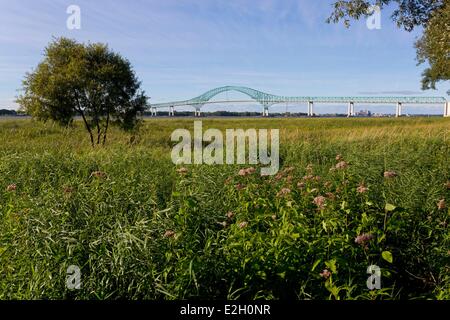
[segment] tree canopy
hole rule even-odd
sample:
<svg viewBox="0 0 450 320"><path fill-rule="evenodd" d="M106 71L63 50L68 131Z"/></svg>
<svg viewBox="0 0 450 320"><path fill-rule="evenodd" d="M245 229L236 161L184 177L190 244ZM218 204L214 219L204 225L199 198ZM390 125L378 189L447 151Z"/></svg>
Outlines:
<svg viewBox="0 0 450 320"><path fill-rule="evenodd" d="M334 10L327 21L336 23L342 20L347 27L350 25L350 20L363 18L371 15L369 8L372 6L377 5L382 9L391 3L396 4L396 7L392 15L392 19L396 22L398 26L403 28L407 31L411 31L416 27L420 26L424 28L424 32L422 37L418 39L415 45L417 50L417 59L420 64L428 62L429 66L423 73L422 78L422 87L424 90L429 89L435 89L436 82L450 80L450 0L341 0L334 3Z"/></svg>
<svg viewBox="0 0 450 320"><path fill-rule="evenodd" d="M80 115L89 134L92 145L105 143L109 125L116 124L126 130L134 129L138 122L138 114L144 111L147 99L131 66L130 62L101 43L83 44L67 38L59 38L51 42L45 50L43 61L31 72L26 74L23 84L23 93L16 99L23 111L40 120L53 120L63 125L70 125L75 117Z"/></svg>

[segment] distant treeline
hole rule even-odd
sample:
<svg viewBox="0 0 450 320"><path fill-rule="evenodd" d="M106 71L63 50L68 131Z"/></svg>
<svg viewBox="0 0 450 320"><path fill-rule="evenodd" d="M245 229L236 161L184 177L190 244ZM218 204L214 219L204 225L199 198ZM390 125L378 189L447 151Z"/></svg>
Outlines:
<svg viewBox="0 0 450 320"><path fill-rule="evenodd" d="M204 117L255 117L262 116L262 112L241 112L219 111L215 111L213 112L203 112L200 114ZM283 117L287 115L292 117L296 117L307 116L307 113L270 113L269 116L272 117ZM175 116L180 117L191 117L194 115L194 111L175 111ZM169 113L166 111L158 111L157 116L169 116ZM151 112L149 111L144 112L144 116L151 116Z"/></svg>
<svg viewBox="0 0 450 320"><path fill-rule="evenodd" d="M18 112L14 110L2 109L0 109L0 116L24 116L25 114Z"/></svg>

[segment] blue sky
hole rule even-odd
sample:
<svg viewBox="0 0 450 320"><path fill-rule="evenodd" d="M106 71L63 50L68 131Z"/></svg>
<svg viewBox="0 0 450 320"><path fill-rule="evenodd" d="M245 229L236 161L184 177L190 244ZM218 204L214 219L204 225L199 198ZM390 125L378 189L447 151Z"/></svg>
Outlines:
<svg viewBox="0 0 450 320"><path fill-rule="evenodd" d="M449 88L448 83L440 85L437 91L421 92L420 87L420 76L425 66L416 66L414 43L419 31L410 33L397 28L390 18L389 10L382 13L381 30L368 30L365 20L353 22L350 29L324 22L332 10L333 0L137 0L130 1L108 0L85 1L76 0L0 0L0 107L16 108L14 100L25 72L32 70L42 58L43 47L55 36L67 36L81 41L106 42L111 48L127 57L132 63L144 89L154 102L191 98L215 87L226 85L243 85L270 93L284 95L401 95L405 94L443 96ZM68 30L66 26L67 8L71 3L81 7L81 30ZM417 107L412 111L440 112L441 106L427 108Z"/></svg>

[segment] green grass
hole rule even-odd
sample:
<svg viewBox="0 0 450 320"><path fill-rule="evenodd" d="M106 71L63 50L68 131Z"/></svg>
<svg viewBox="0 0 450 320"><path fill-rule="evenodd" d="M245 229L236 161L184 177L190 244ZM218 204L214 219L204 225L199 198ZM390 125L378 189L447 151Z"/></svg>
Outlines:
<svg viewBox="0 0 450 320"><path fill-rule="evenodd" d="M187 175L179 175L170 159L171 146L170 133L177 128L193 129L193 119L147 119L138 134L133 136L113 129L106 147L92 149L80 123L71 129L25 120L0 120L0 299L179 299L192 298L215 299L450 299L450 253L449 212L450 191L446 184L450 179L450 119L436 118L396 119L253 119L203 120L203 128L280 128L280 148L281 174L276 177L238 176L239 166L189 166ZM64 285L68 265L79 265L82 273L82 290L70 291ZM382 268L382 290L367 290L367 267L373 264ZM350 165L344 170L334 170L337 153ZM368 232L374 237L364 245L355 243L355 237ZM326 197L322 210L312 200L320 196ZM394 170L399 176L388 179L383 177L384 171ZM366 193L358 193L357 189L361 183L369 189ZM325 268L332 273L327 279L319 275ZM448 206L439 210L437 204L443 198ZM383 258L382 252L391 252L393 260ZM284 195L278 194L284 187L291 191ZM105 176L96 177L91 174L98 170ZM235 187L239 184L246 187L241 191ZM14 183L17 190L7 190Z"/></svg>

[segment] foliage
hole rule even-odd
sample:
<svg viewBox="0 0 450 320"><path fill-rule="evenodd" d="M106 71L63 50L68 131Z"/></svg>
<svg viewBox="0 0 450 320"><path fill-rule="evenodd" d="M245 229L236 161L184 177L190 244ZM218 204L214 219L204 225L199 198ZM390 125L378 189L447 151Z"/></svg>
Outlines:
<svg viewBox="0 0 450 320"><path fill-rule="evenodd" d="M430 66L424 71L422 83L423 89L435 89L435 86L438 81L450 80L450 1L446 1L444 6L438 10L436 10L425 29L424 34L416 43L417 52L417 56L419 63L424 63L428 60Z"/></svg>
<svg viewBox="0 0 450 320"><path fill-rule="evenodd" d="M133 129L137 123L137 115L144 110L146 103L145 95L140 89L140 84L129 62L118 54L113 52L105 45L98 43L85 45L66 38L54 39L45 50L44 59L33 72L27 74L23 83L23 93L17 100L24 112L40 120L53 120L63 125L69 125L77 115L82 117L85 127L89 133L92 146L96 144L105 143L110 122L114 122L126 130Z"/></svg>

